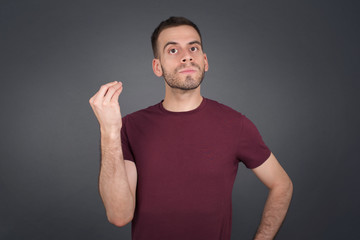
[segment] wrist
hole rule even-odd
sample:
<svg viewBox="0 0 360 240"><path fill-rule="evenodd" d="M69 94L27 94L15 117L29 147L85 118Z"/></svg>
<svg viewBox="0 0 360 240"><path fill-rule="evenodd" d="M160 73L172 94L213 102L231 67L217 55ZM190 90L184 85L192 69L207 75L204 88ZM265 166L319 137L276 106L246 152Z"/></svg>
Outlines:
<svg viewBox="0 0 360 240"><path fill-rule="evenodd" d="M100 127L101 138L110 139L116 139L120 138L121 134L121 127L119 128L120 127L106 128Z"/></svg>

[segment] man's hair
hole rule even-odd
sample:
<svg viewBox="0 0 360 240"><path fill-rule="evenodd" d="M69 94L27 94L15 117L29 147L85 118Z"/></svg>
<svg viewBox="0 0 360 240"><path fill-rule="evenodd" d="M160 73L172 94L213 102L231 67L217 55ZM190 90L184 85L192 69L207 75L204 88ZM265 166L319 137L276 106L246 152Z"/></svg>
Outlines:
<svg viewBox="0 0 360 240"><path fill-rule="evenodd" d="M200 37L200 41L202 45L202 40L200 31L198 27L191 21L183 17L176 17L172 16L166 20L162 21L152 34L151 39L152 46L153 52L155 58L158 58L158 51L157 44L158 38L161 32L166 29L171 27L175 27L183 25L187 25L192 27L196 30Z"/></svg>

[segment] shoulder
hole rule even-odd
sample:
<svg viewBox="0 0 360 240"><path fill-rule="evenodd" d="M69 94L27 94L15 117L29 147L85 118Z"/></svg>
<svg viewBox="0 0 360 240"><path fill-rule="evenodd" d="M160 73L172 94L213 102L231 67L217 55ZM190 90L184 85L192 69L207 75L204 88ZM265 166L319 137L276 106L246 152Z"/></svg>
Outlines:
<svg viewBox="0 0 360 240"><path fill-rule="evenodd" d="M217 119L219 123L223 124L227 124L231 126L235 126L242 131L244 130L242 129L256 129L256 127L254 123L244 114L226 105L210 99L205 99L207 100L208 112L209 112Z"/></svg>
<svg viewBox="0 0 360 240"><path fill-rule="evenodd" d="M223 116L230 117L243 118L244 116L242 113L226 105L210 99L206 99L208 108L218 114L220 114Z"/></svg>
<svg viewBox="0 0 360 240"><path fill-rule="evenodd" d="M139 119L143 119L143 118L148 116L152 116L155 114L160 112L159 103L156 104L143 109L135 111L135 112L128 114L127 115L123 117L123 122L126 122L130 120L133 121Z"/></svg>

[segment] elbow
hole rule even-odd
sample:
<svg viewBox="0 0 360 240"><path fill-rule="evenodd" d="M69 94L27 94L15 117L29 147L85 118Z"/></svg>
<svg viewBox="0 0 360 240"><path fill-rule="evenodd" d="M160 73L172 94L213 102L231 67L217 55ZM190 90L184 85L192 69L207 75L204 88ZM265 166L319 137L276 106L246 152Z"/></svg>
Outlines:
<svg viewBox="0 0 360 240"><path fill-rule="evenodd" d="M289 191L292 195L293 191L293 183L289 177L288 186Z"/></svg>
<svg viewBox="0 0 360 240"><path fill-rule="evenodd" d="M285 195L286 194L291 200L293 193L293 184L290 178L289 177L288 181L284 182L282 189L283 189Z"/></svg>
<svg viewBox="0 0 360 240"><path fill-rule="evenodd" d="M109 222L117 227L123 227L125 226L132 221L133 217L133 215L125 217L112 217L108 216L108 220Z"/></svg>
<svg viewBox="0 0 360 240"><path fill-rule="evenodd" d="M280 181L275 184L271 187L269 188L272 190L278 191L283 193L284 194L291 196L292 196L293 192L293 184L290 178L288 176L287 178Z"/></svg>

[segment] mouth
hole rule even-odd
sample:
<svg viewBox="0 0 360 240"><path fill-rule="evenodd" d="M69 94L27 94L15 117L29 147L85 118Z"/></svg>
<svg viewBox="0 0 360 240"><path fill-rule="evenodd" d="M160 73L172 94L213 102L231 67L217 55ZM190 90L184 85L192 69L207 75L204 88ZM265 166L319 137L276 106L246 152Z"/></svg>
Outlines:
<svg viewBox="0 0 360 240"><path fill-rule="evenodd" d="M186 68L187 69L183 69L179 71L179 73L188 74L195 73L196 71L196 69Z"/></svg>

